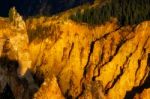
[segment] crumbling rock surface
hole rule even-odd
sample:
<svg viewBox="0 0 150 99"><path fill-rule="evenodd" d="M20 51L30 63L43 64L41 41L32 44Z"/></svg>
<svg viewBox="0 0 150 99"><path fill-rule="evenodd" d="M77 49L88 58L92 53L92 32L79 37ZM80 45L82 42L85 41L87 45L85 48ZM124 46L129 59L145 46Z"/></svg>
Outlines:
<svg viewBox="0 0 150 99"><path fill-rule="evenodd" d="M51 36L41 39L37 37L30 43L30 51L34 66L34 70L40 72L44 75L44 78L49 78L53 75L57 76L57 81L63 95L67 98L76 98L83 99L81 98L94 99L99 99L103 98L110 99L122 99L126 97L136 87L141 87L149 76L149 69L150 37L150 21L144 22L136 26L131 26L119 27L115 21L108 22L101 26L91 27L84 24L79 24L68 20L62 22L58 19L48 19L40 18L42 19L27 20L28 31L32 31L33 35L38 29L40 23L43 30L46 34L49 30L53 32ZM45 27L58 27L56 28L52 28L44 31Z"/></svg>
<svg viewBox="0 0 150 99"><path fill-rule="evenodd" d="M30 41L29 46L25 47L27 51L22 51L22 55L27 57L27 59L31 59L32 63L31 69L30 71L40 79L44 79L39 86L38 92L31 91L32 87L28 87L33 85L34 80L31 75L26 77L28 84L25 84L20 81L16 80L11 80L7 81L8 76L6 76L5 70L0 71L5 75L1 78L6 82L1 84L12 86L10 82L16 82L23 86L28 86L26 87L21 87L21 89L26 90L31 94L32 94L30 98L39 99L62 99L66 98L91 99L114 99L133 98L137 99L142 97L142 99L144 95L148 95L143 98L149 99L148 93L150 77L149 71L150 61L150 22L146 21L135 26L127 26L121 27L117 25L117 21L113 20L104 24L104 25L91 27L85 24L81 24L73 22L67 19L63 20L63 19L57 17L47 18L42 17L40 18L27 19L26 24L28 36ZM24 68L23 74L28 72L27 71L28 62L23 62L22 70ZM15 87L10 87L15 97L17 97L14 90L17 86ZM12 75L10 76L14 79L19 77L16 72L16 76ZM13 53L15 55L7 55L9 59L17 54ZM30 58L24 54L29 52ZM3 91L4 87L0 87L0 91ZM24 95L25 91L21 91L18 89ZM14 74L17 68L17 66L14 70ZM23 58L19 58L20 60L24 60ZM3 43L0 47L2 49ZM5 33L9 33L6 30ZM14 44L12 42L12 47ZM20 63L18 67L20 67Z"/></svg>
<svg viewBox="0 0 150 99"><path fill-rule="evenodd" d="M3 99L13 99L13 97L16 99L27 99L31 98L32 94L37 90L38 86L35 84L32 76L30 70L32 63L32 61L30 55L28 46L29 42L26 29L25 27L25 23L16 11L14 10L11 15L14 17L12 19L10 18L11 16L7 19L1 19L0 22L1 26L0 27L0 75L0 93L1 93L0 97ZM11 95L8 94L11 93ZM19 16L19 21L18 19Z"/></svg>

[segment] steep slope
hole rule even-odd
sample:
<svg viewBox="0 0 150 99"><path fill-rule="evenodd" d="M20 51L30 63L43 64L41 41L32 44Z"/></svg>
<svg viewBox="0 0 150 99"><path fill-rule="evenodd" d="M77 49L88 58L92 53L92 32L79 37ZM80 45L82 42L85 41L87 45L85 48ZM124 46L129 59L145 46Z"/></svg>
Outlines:
<svg viewBox="0 0 150 99"><path fill-rule="evenodd" d="M57 17L40 17L26 20L26 28L19 28L19 23L23 23L23 20L13 20L16 22L12 22L8 19L0 19L0 23L4 23L0 25L0 36L5 43L0 42L0 52L1 57L0 62L0 71L1 75L0 84L0 91L3 96L4 89L8 89L15 98L20 99L28 99L32 98L37 99L62 99L66 98L93 99L114 99L133 98L137 99L144 96L148 94L150 86L149 84L150 80L149 68L150 64L150 31L150 22L146 21L141 23L136 26L126 26L122 27L118 26L116 18L102 25L96 26L90 26L86 24L78 23L72 21L68 19L64 19ZM8 37L10 39L10 43L6 42ZM14 52L14 48L17 48L18 50ZM16 72L19 67L18 75ZM143 98L149 99L149 96ZM17 25L12 24L18 22Z"/></svg>
<svg viewBox="0 0 150 99"><path fill-rule="evenodd" d="M135 27L128 26L124 27L120 27L117 25L115 20L108 22L101 26L91 27L85 24L81 24L75 23L69 20L49 19L42 18L40 19L35 19L27 21L28 32L30 37L33 38L32 36L33 34L35 39L30 43L30 50L34 66L34 70L40 75L44 75L44 78L52 78L53 74L57 79L58 83L63 95L66 97L77 98L106 98L114 99L113 98L121 99L131 93L134 88L142 86L145 82L147 77L149 77L149 56L150 50L149 46L150 42L149 38L150 32L149 33L150 22L145 22L141 23ZM39 35L35 35L41 33L41 38ZM47 37L42 36L45 33ZM143 87L141 90L145 89Z"/></svg>

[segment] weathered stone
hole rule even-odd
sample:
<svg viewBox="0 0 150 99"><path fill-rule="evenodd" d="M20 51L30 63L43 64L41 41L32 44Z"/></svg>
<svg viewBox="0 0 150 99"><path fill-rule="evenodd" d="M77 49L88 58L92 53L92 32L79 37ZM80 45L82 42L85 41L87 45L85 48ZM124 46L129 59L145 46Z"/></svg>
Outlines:
<svg viewBox="0 0 150 99"><path fill-rule="evenodd" d="M31 92L35 99L59 99L63 98L96 99L121 99L126 98L129 94L133 92L138 93L135 89L140 87L145 84L149 75L150 45L150 22L146 21L141 23L135 27L130 26L118 27L116 20L113 20L104 24L104 25L92 27L85 24L80 24L73 22L70 20L66 20L62 23L62 19L47 18L41 17L43 18L31 19L27 20L27 29L30 41L30 46L29 43L28 38L26 30L18 30L15 28L4 28L0 29L0 36L6 38L0 45L4 47L0 47L2 56L7 56L10 60L14 59L19 63L19 67L14 69L19 73L13 72L16 78L20 78L18 76L24 77L28 82L27 85L27 90L24 86L24 84L18 81L12 76L12 80L7 81L7 79L0 85L5 85L8 81L16 98L18 96L16 89L21 90L19 98L26 93L27 98L31 90L35 90ZM30 70L39 77L43 77L44 81L37 92L34 91L38 89L36 82L35 84L31 74ZM3 76L2 79L7 78L7 76ZM15 82L15 85L16 86L12 86L13 82ZM18 88L16 85L19 84L21 85ZM140 95L145 95L144 92ZM4 89L2 86L1 91ZM8 73L7 69L5 72Z"/></svg>
<svg viewBox="0 0 150 99"><path fill-rule="evenodd" d="M12 25L16 28L20 30L22 30L26 29L25 23L22 18L22 16L20 16L20 14L16 11L15 7L14 7L10 9L9 14L9 19Z"/></svg>
<svg viewBox="0 0 150 99"><path fill-rule="evenodd" d="M35 94L33 99L64 99L63 94L62 96L61 91L58 85L57 80L55 76L53 76L50 81L50 79L45 79L45 81L41 86L41 87L37 93Z"/></svg>

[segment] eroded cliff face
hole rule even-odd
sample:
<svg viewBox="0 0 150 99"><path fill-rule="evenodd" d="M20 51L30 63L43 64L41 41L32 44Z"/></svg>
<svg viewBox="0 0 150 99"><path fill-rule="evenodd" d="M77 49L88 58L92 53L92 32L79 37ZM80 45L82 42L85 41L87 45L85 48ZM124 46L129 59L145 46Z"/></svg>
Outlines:
<svg viewBox="0 0 150 99"><path fill-rule="evenodd" d="M11 16L8 18L0 18L0 61L0 94L1 92L0 98L3 99L28 99L32 96L29 94L33 94L33 92L35 92L38 87L34 83L33 77L32 76L30 70L32 63L32 62L29 51L29 42L26 28L25 23L22 18L17 12L14 7L10 12L11 12Z"/></svg>
<svg viewBox="0 0 150 99"><path fill-rule="evenodd" d="M148 21L141 23L136 26L127 26L121 27L117 25L117 21L113 19L113 20L104 24L104 25L92 27L85 24L79 24L67 19L62 19L58 17L46 18L42 17L40 18L28 19L26 22L26 26L29 39L30 42L28 48L32 62L32 66L30 72L34 73L35 82L41 82L37 91L32 91L31 93L31 88L28 88L30 94L32 94L34 99L62 99L66 98L93 99L114 99L133 98L138 99L143 98L149 99L150 78L149 70L150 62L150 22ZM27 85L20 82L21 85ZM28 86L32 83L28 83L27 87ZM16 98L17 96L15 93L14 95ZM16 78L18 77L16 73Z"/></svg>
<svg viewBox="0 0 150 99"><path fill-rule="evenodd" d="M38 37L30 43L30 50L32 57L35 71L41 71L45 78L51 78L54 74L57 78L57 82L60 88L62 93L65 97L78 98L97 98L108 98L112 99L116 98L118 99L130 97L134 97L136 92L132 94L132 89L140 87L144 84L149 76L149 65L150 41L149 37L150 33L150 22L144 22L136 26L130 27L132 26L120 27L118 26L115 21L108 22L101 26L92 27L82 24L78 24L68 20L63 21L59 21L59 19L49 19L45 20L41 18L36 20L36 24L31 20L27 22L29 32L30 30L33 34L39 29L35 27L42 26L44 34L49 33L51 35L42 39ZM149 88L149 84L148 86L145 88ZM145 89L142 87L141 90Z"/></svg>

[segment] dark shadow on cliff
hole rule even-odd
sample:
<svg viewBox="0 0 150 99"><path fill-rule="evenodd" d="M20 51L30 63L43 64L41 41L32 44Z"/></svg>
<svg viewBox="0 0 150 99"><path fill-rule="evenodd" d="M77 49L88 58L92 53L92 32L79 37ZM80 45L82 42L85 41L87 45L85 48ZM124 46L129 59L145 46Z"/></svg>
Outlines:
<svg viewBox="0 0 150 99"><path fill-rule="evenodd" d="M143 90L149 88L150 88L150 74L149 72L148 76L145 81L143 85L136 87L135 87L130 91L127 92L125 98L126 99L133 99L136 94L138 93L138 94L142 93ZM150 67L150 53L148 53L147 64L148 67Z"/></svg>
<svg viewBox="0 0 150 99"><path fill-rule="evenodd" d="M127 92L125 98L126 99L133 99L134 97L137 93L141 93L144 89L150 88L150 73L146 80L144 84L141 86L135 87L130 91Z"/></svg>
<svg viewBox="0 0 150 99"><path fill-rule="evenodd" d="M16 70L18 67L18 62L15 60L11 60L7 57L3 56L5 57L0 57L0 67L4 69L7 69L8 72L12 72Z"/></svg>
<svg viewBox="0 0 150 99"><path fill-rule="evenodd" d="M136 94L138 93L142 93L143 90L149 88L150 88L150 72L149 74L145 81L143 85L136 87L135 87L130 91L127 92L125 98L126 99L133 99ZM150 68L150 54L149 52L147 62L147 66L149 66Z"/></svg>
<svg viewBox="0 0 150 99"><path fill-rule="evenodd" d="M0 57L0 67L1 71L5 72L4 73L0 75L2 77L9 78L6 81L2 80L0 80L0 84L2 83L6 83L5 87L3 88L5 89L0 89L4 91L0 93L0 99L14 99L20 97L18 98L22 97L22 99L31 99L33 97L34 93L36 93L37 92L39 87L41 83L40 84L36 82L35 83L35 79L37 80L38 78L37 77L33 77L33 75L30 70L27 70L26 75L25 73L24 77L18 77L17 73L17 69L19 65L17 61L15 60L11 60L7 57ZM14 91L19 90L16 92Z"/></svg>
<svg viewBox="0 0 150 99"><path fill-rule="evenodd" d="M7 84L4 89L2 93L0 93L0 99L15 99L15 98L11 89L9 85Z"/></svg>

